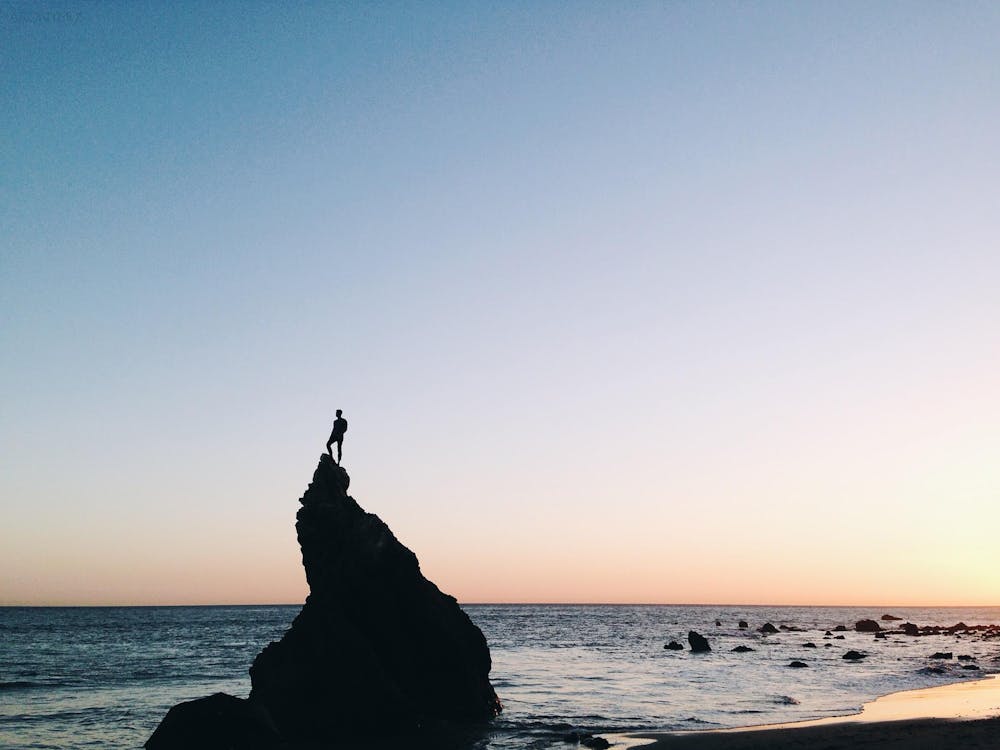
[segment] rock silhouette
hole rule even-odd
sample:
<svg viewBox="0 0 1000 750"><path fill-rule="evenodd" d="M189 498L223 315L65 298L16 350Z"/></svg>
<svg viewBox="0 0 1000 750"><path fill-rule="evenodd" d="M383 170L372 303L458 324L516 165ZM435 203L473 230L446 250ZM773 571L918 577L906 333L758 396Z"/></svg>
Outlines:
<svg viewBox="0 0 1000 750"><path fill-rule="evenodd" d="M706 638L693 630L688 632L688 639L691 651L695 653L702 653L712 651Z"/></svg>
<svg viewBox="0 0 1000 750"><path fill-rule="evenodd" d="M242 750L269 750L280 745L280 737L266 710L248 701L223 693L217 693L207 697L181 703L172 707L144 746L148 750L215 750L219 748L238 748Z"/></svg>
<svg viewBox="0 0 1000 750"><path fill-rule="evenodd" d="M492 663L485 638L452 597L444 594L421 574L416 556L398 541L378 516L367 513L347 493L350 477L324 453L301 503L296 526L310 593L303 608L281 641L271 643L257 656L250 670L252 687L250 698L267 706L284 737L292 739L327 739L358 731L402 731L441 721L481 721L499 714L502 707L487 677Z"/></svg>
<svg viewBox="0 0 1000 750"><path fill-rule="evenodd" d="M145 745L150 750L189 750L224 748L235 750L286 747L288 743L339 747L354 736L370 738L421 730L447 730L495 717L503 708L489 680L492 659L484 636L457 604L421 574L417 559L377 516L366 512L347 493L350 477L327 453L322 455L297 514L296 528L310 594L283 639L267 645L250 666L251 692L247 700L221 694L174 706Z"/></svg>

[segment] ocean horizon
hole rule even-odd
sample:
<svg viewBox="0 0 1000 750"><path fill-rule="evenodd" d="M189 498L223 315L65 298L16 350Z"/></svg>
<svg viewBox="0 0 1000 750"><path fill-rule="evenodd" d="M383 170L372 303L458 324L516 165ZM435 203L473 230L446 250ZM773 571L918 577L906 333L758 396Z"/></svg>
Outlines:
<svg viewBox="0 0 1000 750"><path fill-rule="evenodd" d="M1000 622L1000 607L822 607L746 605L580 604L510 604L466 603L461 606L486 635L493 660L492 679L505 711L465 745L498 750L558 748L569 731L602 733L746 726L850 714L880 695L981 677L1000 670L1000 640L961 632L913 637L895 633L882 640L852 629L857 621L891 615L922 626L982 625ZM259 650L286 631L302 605L7 606L0 608L5 657L0 677L0 746L14 750L50 748L141 747L172 704L221 691L244 697L250 692L249 667ZM691 629L707 637L711 653L692 654L685 639ZM866 654L858 663L841 658L850 649ZM757 630L769 621L779 632L766 636ZM665 650L669 641L681 642L685 650ZM788 668L793 659L808 664L808 669ZM938 652L951 652L953 659L931 658ZM741 653L731 650L738 646L754 649Z"/></svg>

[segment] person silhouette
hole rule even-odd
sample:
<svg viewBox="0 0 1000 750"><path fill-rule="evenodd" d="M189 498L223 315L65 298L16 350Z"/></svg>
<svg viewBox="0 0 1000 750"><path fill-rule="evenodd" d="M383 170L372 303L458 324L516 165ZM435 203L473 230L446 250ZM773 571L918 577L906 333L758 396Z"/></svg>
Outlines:
<svg viewBox="0 0 1000 750"><path fill-rule="evenodd" d="M329 455L333 458L331 446L335 442L338 448L336 462L339 466L342 456L342 447L344 436L348 426L347 420L342 417L342 410L338 409L336 412L336 416L331 433L326 446Z"/></svg>

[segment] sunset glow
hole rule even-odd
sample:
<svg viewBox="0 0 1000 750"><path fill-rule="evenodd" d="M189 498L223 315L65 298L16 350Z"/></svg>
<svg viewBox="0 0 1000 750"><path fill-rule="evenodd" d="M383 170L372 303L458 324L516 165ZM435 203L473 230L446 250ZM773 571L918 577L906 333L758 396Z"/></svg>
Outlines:
<svg viewBox="0 0 1000 750"><path fill-rule="evenodd" d="M424 574L462 602L584 602L911 605L990 605L1000 603L1000 251L996 186L1000 153L1000 98L996 94L1000 6L672 3L531 5L503 4L402 13L380 5L252 6L239 15L190 5L151 15L135 4L86 6L70 23L4 27L1 282L0 605L298 603L307 593L293 521L338 407L351 422L343 450L353 496L418 555Z"/></svg>

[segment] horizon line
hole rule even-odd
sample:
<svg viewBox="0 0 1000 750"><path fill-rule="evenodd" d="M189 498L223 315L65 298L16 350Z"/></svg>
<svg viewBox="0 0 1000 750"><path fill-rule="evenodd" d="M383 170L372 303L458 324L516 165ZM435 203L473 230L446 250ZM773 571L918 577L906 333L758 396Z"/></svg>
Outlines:
<svg viewBox="0 0 1000 750"><path fill-rule="evenodd" d="M540 601L467 601L457 603L461 606L546 606L550 607L567 606L575 607L592 606L617 607L683 607L770 608L801 608L904 609L977 609L1000 608L1000 603L985 604L806 604L768 603L764 604L736 603L648 602L562 602ZM254 603L199 603L127 604L121 603L99 604L52 604L0 603L0 609L17 608L154 608L231 607L301 607L306 602L258 602Z"/></svg>

